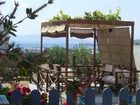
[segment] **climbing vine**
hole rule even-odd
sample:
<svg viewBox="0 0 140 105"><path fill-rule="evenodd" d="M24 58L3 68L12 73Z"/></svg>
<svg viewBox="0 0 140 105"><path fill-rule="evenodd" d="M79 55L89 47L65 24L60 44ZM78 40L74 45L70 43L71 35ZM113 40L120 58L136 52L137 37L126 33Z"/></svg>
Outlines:
<svg viewBox="0 0 140 105"><path fill-rule="evenodd" d="M120 9L121 8L117 9L115 10L117 11L113 12L110 10L108 14L105 14L98 10L96 10L93 12L85 12L83 16L80 16L72 17L69 15L65 13L61 10L60 11L58 14L51 19L49 20L52 21L59 20L74 19L81 19L96 20L121 20L120 11L121 13Z"/></svg>

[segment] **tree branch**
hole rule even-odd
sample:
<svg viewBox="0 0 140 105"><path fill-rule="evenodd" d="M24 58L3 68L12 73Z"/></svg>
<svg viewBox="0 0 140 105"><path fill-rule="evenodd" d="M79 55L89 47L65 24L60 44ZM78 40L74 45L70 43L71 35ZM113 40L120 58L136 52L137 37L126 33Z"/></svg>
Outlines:
<svg viewBox="0 0 140 105"><path fill-rule="evenodd" d="M15 4L15 9L14 7L13 11L9 17L11 19L16 17L14 16L17 9L19 5L19 3L15 1L14 0Z"/></svg>

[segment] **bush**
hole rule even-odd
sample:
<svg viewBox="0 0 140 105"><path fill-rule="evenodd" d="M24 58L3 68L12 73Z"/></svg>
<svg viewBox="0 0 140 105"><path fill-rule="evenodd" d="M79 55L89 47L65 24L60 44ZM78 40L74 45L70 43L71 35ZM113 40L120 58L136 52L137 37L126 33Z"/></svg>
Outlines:
<svg viewBox="0 0 140 105"><path fill-rule="evenodd" d="M47 53L48 57L49 55L47 63L56 64L64 64L65 60L65 49L56 45L57 46L55 46L51 48L46 49L45 53Z"/></svg>

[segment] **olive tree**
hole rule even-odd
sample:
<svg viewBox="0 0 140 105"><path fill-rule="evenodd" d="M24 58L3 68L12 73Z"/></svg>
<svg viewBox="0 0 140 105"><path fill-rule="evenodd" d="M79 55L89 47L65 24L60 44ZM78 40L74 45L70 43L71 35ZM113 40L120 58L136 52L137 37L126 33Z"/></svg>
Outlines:
<svg viewBox="0 0 140 105"><path fill-rule="evenodd" d="M11 36L15 36L16 38L17 27L26 19L34 19L38 16L37 13L48 5L53 3L53 0L48 0L47 3L45 3L38 8L34 10L31 9L33 8L26 8L26 16L14 23L14 21L16 18L16 12L19 7L20 6L18 1L14 1L14 7L10 14L5 15L5 16L0 13L0 73L2 77L3 75L4 79L11 80L12 77L18 75L16 71L18 70L18 64L21 60L22 61L23 56L21 51L20 48L16 48L14 47L14 43L10 42L9 41L9 40ZM0 6L5 4L7 2L3 1L0 1Z"/></svg>

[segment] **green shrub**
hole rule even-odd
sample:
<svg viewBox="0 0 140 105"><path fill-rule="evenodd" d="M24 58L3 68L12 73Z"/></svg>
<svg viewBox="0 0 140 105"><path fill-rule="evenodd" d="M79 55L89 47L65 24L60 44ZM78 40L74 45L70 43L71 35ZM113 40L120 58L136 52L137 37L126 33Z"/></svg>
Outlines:
<svg viewBox="0 0 140 105"><path fill-rule="evenodd" d="M73 62L73 58L75 55L75 64L80 64L87 65L92 63L92 59L93 57L90 49L89 49L85 46L82 44L78 44L80 45L76 45L70 52L69 57L70 64L74 63Z"/></svg>
<svg viewBox="0 0 140 105"><path fill-rule="evenodd" d="M65 60L65 49L61 47L54 45L56 46L46 49L45 53L47 53L48 57L49 55L47 62L47 63L58 64L64 64Z"/></svg>

